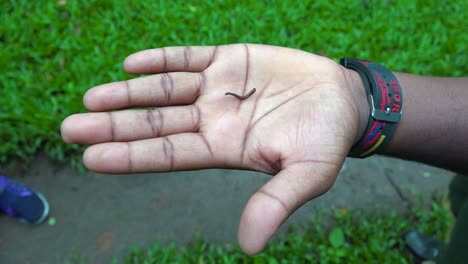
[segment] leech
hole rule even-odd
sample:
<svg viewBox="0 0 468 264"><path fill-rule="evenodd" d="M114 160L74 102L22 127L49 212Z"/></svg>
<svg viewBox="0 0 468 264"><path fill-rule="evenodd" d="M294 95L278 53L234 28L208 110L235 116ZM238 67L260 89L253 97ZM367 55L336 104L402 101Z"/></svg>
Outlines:
<svg viewBox="0 0 468 264"><path fill-rule="evenodd" d="M230 95L242 100L246 99L251 96L251 95L255 93L256 89L257 88L253 88L250 92L245 95L239 95L234 93L228 92L225 93L225 96Z"/></svg>

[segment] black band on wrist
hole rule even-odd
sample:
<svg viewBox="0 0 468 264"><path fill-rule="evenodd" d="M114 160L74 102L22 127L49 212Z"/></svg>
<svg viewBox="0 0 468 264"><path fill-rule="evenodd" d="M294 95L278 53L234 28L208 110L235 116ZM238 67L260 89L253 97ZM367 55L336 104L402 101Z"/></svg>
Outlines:
<svg viewBox="0 0 468 264"><path fill-rule="evenodd" d="M366 129L363 135L355 145L351 149L348 155L349 157L364 158L372 155L378 152L383 146L389 142L395 130L397 122L401 119L403 97L401 87L398 81L391 71L379 64L352 58L342 58L339 63L347 68L357 71L362 79L370 105L371 111Z"/></svg>

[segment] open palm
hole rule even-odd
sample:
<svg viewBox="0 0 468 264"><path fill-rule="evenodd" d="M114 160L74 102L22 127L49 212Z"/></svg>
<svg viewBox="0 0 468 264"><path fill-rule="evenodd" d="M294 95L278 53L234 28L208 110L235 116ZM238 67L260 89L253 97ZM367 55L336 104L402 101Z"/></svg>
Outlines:
<svg viewBox="0 0 468 264"><path fill-rule="evenodd" d="M358 133L360 120L356 93L351 84L354 80L348 71L329 59L297 50L269 46L239 44L215 47L172 47L142 51L127 58L124 63L125 70L130 73L151 75L130 80L102 85L89 90L84 97L84 105L94 113L79 114L68 117L62 124L62 135L65 141L72 143L90 144L84 155L84 163L90 169L97 172L112 173L155 172L219 167L255 170L275 176L251 197L244 211L239 228L239 242L245 252L251 254L260 252L277 229L293 211L309 200L327 191L334 181ZM255 92L245 100L224 94L228 92L244 95L255 88ZM112 111L132 107L136 109Z"/></svg>

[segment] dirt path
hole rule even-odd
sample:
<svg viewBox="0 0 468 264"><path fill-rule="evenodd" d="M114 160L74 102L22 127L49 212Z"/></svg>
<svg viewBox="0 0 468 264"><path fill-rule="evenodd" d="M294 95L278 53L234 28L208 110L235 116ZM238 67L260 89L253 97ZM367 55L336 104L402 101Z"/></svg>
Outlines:
<svg viewBox="0 0 468 264"><path fill-rule="evenodd" d="M164 244L171 242L186 243L193 241L197 234L212 242L235 243L238 221L244 205L250 195L271 177L259 173L230 170L208 170L171 173L128 175L105 175L89 173L85 176L79 176L69 168L57 168L44 158L38 158L30 171L23 176L13 176L42 192L49 199L51 206L51 217L55 220L55 224L46 223L37 227L20 224L4 215L0 215L0 263L62 263L71 258L78 258L94 263L107 263L114 257L121 259L131 246L148 246L157 241ZM376 203L392 209L403 210L407 202L414 198L413 192L420 192L427 198L435 191L441 194L446 192L452 173L419 164L378 157L365 160L349 160L331 190L321 197L308 203L291 217L285 225L306 223L317 207L372 208Z"/></svg>

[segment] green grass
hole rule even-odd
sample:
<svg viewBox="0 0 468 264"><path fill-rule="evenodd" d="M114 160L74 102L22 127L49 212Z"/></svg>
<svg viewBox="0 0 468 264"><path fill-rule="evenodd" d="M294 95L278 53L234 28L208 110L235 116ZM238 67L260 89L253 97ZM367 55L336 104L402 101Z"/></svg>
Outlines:
<svg viewBox="0 0 468 264"><path fill-rule="evenodd" d="M86 111L82 105L82 96L86 90L98 84L130 78L121 70L121 62L129 54L139 50L156 47L179 45L208 45L244 42L271 44L296 48L328 56L335 59L345 56L353 56L380 62L395 70L429 75L462 76L467 74L467 20L468 1L424 1L420 0L398 1L329 1L267 1L134 1L94 0L73 1L69 0L45 1L7 0L0 3L0 164L29 161L39 152L44 152L55 161L78 161L82 150L79 146L63 144L59 134L60 122L69 114Z"/></svg>
<svg viewBox="0 0 468 264"><path fill-rule="evenodd" d="M250 257L242 253L238 246L228 245L222 246L199 239L194 244L187 246L172 244L168 246L162 246L157 243L147 249L133 248L123 261L127 264L148 263L252 263L256 264L269 263L412 263L412 260L406 252L401 234L416 227L422 232L434 235L438 239L443 240L450 224L450 215L438 202L434 202L430 208L415 207L412 211L405 214L398 214L381 209L366 213L361 211L348 211L344 209L335 210L331 225L329 219L319 215L315 216L309 225L302 231L293 228L289 233L271 242L265 251L254 257ZM117 259L113 263L123 263Z"/></svg>

